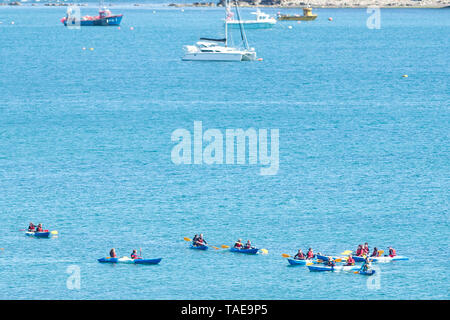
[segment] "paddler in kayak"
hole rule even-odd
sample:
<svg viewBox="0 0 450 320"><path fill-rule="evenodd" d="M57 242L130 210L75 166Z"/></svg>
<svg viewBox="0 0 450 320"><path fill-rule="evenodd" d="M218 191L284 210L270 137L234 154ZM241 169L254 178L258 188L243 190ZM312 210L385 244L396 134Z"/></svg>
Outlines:
<svg viewBox="0 0 450 320"><path fill-rule="evenodd" d="M355 260L353 258L351 254L349 254L349 257L348 255L346 266L351 266L355 265Z"/></svg>
<svg viewBox="0 0 450 320"><path fill-rule="evenodd" d="M363 255L363 247L360 243L360 246L359 244L355 254L359 257Z"/></svg>
<svg viewBox="0 0 450 320"><path fill-rule="evenodd" d="M366 256L365 260L360 270L360 271L365 272L366 272L371 269L371 263L368 256Z"/></svg>
<svg viewBox="0 0 450 320"><path fill-rule="evenodd" d="M252 249L253 248L251 244L251 241L249 240L248 239L245 245L244 244L244 249Z"/></svg>
<svg viewBox="0 0 450 320"><path fill-rule="evenodd" d="M135 260L136 259L142 259L140 258L142 257L138 256L137 251L136 249L133 249L133 251L131 255L131 259Z"/></svg>
<svg viewBox="0 0 450 320"><path fill-rule="evenodd" d="M109 256L112 258L116 258L117 257L116 254L115 248L112 248L110 251Z"/></svg>
<svg viewBox="0 0 450 320"><path fill-rule="evenodd" d="M235 242L234 247L234 248L239 249L241 249L243 246L242 241L243 240L239 239Z"/></svg>
<svg viewBox="0 0 450 320"><path fill-rule="evenodd" d="M371 255L371 257L379 257L379 252L377 248L378 247L374 247L373 251Z"/></svg>
<svg viewBox="0 0 450 320"><path fill-rule="evenodd" d="M388 247L389 251L389 257L395 257L396 255L396 253L395 249L394 249L390 246Z"/></svg>
<svg viewBox="0 0 450 320"><path fill-rule="evenodd" d="M207 245L207 241L204 239L203 234L199 234L201 235L196 238L194 236L193 245L196 246L203 246Z"/></svg>
<svg viewBox="0 0 450 320"><path fill-rule="evenodd" d="M368 256L370 251L369 248L367 241L364 245L363 250L363 254L367 256Z"/></svg>
<svg viewBox="0 0 450 320"><path fill-rule="evenodd" d="M327 266L334 268L336 264L335 263L334 259L330 256L329 258L328 256L328 259L326 263L326 267Z"/></svg>
<svg viewBox="0 0 450 320"><path fill-rule="evenodd" d="M36 229L36 232L43 232L43 228L41 223L39 223Z"/></svg>
<svg viewBox="0 0 450 320"><path fill-rule="evenodd" d="M305 260L306 258L304 254L300 248L297 253L294 257L295 260Z"/></svg>
<svg viewBox="0 0 450 320"><path fill-rule="evenodd" d="M309 248L308 250L306 259L313 259L315 256L313 252L312 248Z"/></svg>
<svg viewBox="0 0 450 320"><path fill-rule="evenodd" d="M31 221L28 228L28 232L35 232L36 227Z"/></svg>

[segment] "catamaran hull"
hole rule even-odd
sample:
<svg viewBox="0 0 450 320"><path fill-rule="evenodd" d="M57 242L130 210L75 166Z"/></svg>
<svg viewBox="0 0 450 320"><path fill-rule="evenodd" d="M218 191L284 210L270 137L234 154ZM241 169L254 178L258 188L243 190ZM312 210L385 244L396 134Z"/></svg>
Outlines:
<svg viewBox="0 0 450 320"><path fill-rule="evenodd" d="M272 28L275 24L276 23L262 22L245 22L247 23L242 23L245 29L265 29ZM228 22L227 25L229 28L234 29L238 29L241 27L240 26L239 22L233 23Z"/></svg>
<svg viewBox="0 0 450 320"><path fill-rule="evenodd" d="M228 54L218 53L200 52L198 53L186 53L182 60L187 61L248 61L255 60L254 58L252 59L245 54L239 53L226 53Z"/></svg>

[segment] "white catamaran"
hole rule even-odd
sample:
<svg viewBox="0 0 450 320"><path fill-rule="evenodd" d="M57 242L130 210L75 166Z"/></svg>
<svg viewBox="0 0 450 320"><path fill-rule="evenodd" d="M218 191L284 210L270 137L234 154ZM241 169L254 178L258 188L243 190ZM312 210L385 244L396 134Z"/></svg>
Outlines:
<svg viewBox="0 0 450 320"><path fill-rule="evenodd" d="M188 45L184 46L185 53L182 60L189 61L251 61L256 60L256 53L254 49L249 47L244 28L242 23L239 24L241 37L244 47L245 48L228 47L228 28L225 22L225 38L221 39L202 38L194 45ZM226 11L227 17L231 14L228 0L226 2ZM241 21L237 1L235 5L238 21Z"/></svg>

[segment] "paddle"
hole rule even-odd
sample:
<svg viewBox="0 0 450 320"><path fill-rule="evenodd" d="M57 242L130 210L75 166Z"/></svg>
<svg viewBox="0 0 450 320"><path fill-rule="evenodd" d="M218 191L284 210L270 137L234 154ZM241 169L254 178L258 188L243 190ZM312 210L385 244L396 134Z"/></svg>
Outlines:
<svg viewBox="0 0 450 320"><path fill-rule="evenodd" d="M230 246L226 245L221 245L221 248L226 249L230 248Z"/></svg>
<svg viewBox="0 0 450 320"><path fill-rule="evenodd" d="M260 250L262 254L268 254L268 250L266 249L259 249L259 252Z"/></svg>
<svg viewBox="0 0 450 320"><path fill-rule="evenodd" d="M352 250L346 250L340 254L344 255L348 255L352 253Z"/></svg>
<svg viewBox="0 0 450 320"><path fill-rule="evenodd" d="M192 239L191 239L187 237L182 238L185 240L183 241L192 242ZM219 249L218 247L205 244L204 245L214 248L215 250L219 250Z"/></svg>
<svg viewBox="0 0 450 320"><path fill-rule="evenodd" d="M58 231L54 230L55 231L51 231L51 234L56 235L58 234Z"/></svg>
<svg viewBox="0 0 450 320"><path fill-rule="evenodd" d="M287 258L293 257L291 255L283 253L282 256L282 257Z"/></svg>

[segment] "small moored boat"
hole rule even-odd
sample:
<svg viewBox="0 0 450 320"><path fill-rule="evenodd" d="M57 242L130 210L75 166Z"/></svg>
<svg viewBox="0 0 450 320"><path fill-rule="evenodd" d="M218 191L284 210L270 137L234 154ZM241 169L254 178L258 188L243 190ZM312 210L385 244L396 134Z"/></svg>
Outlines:
<svg viewBox="0 0 450 320"><path fill-rule="evenodd" d="M280 12L277 16L277 19L283 21L312 21L316 19L317 18L317 14L312 14L312 8L303 8L303 15L294 15L280 14Z"/></svg>
<svg viewBox="0 0 450 320"><path fill-rule="evenodd" d="M66 26L119 26L121 22L123 15L121 14L117 15L113 15L110 10L105 7L101 5L100 7L98 16L88 16L78 17L71 11L73 10L69 8L65 17L60 20Z"/></svg>
<svg viewBox="0 0 450 320"><path fill-rule="evenodd" d="M260 11L258 8L257 11L251 13L257 16L255 20L238 20L232 19L232 14L229 12L225 21L229 28L240 28L240 25L244 25L246 29L263 29L272 28L276 24L277 20L269 15Z"/></svg>

